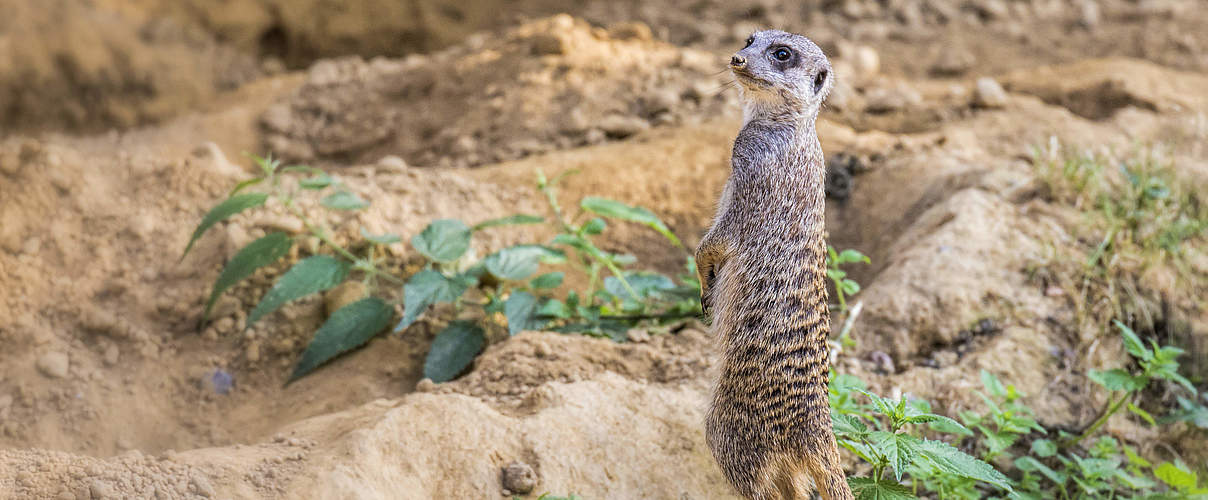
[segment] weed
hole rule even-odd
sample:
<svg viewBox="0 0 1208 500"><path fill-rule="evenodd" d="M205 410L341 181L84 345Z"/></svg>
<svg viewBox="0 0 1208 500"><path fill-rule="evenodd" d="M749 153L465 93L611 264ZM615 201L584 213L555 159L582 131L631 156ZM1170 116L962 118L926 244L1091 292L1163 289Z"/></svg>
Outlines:
<svg viewBox="0 0 1208 500"><path fill-rule="evenodd" d="M571 220L562 209L556 187L563 175L550 180L539 174L536 185L549 204L552 217L520 214L470 225L456 219L435 220L409 241L424 260L422 269L405 280L384 270L379 247L403 241L399 235L361 232L364 242L347 248L334 242L327 227L313 222L297 206L298 193L309 190L328 193L319 202L326 209L345 211L362 210L369 206L330 175L318 169L301 166L284 167L270 158L254 158L263 175L241 183L201 220L184 253L213 225L243 211L260 208L273 198L323 244L317 253L296 263L277 280L248 315L245 328L294 300L332 288L353 276L365 282L366 296L336 311L321 326L295 366L289 381L295 380L333 358L359 346L385 329L394 317L394 305L403 305L403 314L393 331L402 332L435 304L451 304L462 319L455 320L435 336L424 366L424 376L441 383L460 374L486 345L485 327L501 315L510 335L534 328L626 339L626 331L640 324L659 324L700 315L699 290L693 261L678 239L657 216L646 209L603 198L587 197L578 202L586 221ZM609 226L604 218L639 223L658 232L685 255L685 273L677 280L654 272L630 270L636 262L634 256L603 251L597 241ZM247 245L226 264L207 300L206 317L221 294L262 267L278 261L290 251L297 238L275 231ZM511 246L475 260L468 251L474 234L489 227L547 223L556 235L548 242ZM581 273L587 285L583 290L565 290L567 272ZM466 308L478 309L476 314L461 315ZM265 192L244 192L267 186ZM348 249L365 249L362 255Z"/></svg>

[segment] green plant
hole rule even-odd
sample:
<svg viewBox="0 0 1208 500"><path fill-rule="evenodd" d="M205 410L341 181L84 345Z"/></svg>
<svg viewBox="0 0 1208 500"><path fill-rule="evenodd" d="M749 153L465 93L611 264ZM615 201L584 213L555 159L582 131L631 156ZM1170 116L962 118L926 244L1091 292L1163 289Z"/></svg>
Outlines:
<svg viewBox="0 0 1208 500"><path fill-rule="evenodd" d="M828 245L827 264L827 276L834 284L836 291L836 297L838 301L840 315L845 316L848 311L846 298L859 293L861 287L857 282L847 277L847 272L840 268L844 265L854 263L870 263L870 259L859 251L852 249L846 249L841 252L836 251L834 247Z"/></svg>
<svg viewBox="0 0 1208 500"><path fill-rule="evenodd" d="M369 206L334 177L318 169L302 166L283 167L273 158L254 158L263 175L241 183L202 219L186 247L185 255L205 232L219 222L245 211L276 203L321 243L315 254L298 261L275 282L248 315L247 327L293 300L333 288L350 278L358 278L366 285L364 297L333 312L304 351L289 379L295 380L333 358L359 346L386 328L394 316L394 305L403 305L403 312L393 331L403 331L435 304L451 304L456 319L436 335L424 365L424 375L440 383L460 374L486 345L486 328L500 324L511 335L534 328L604 336L623 341L628 330L640 324L659 324L700 315L699 286L694 274L695 266L678 239L657 216L645 209L598 197L580 199L581 221L569 219L559 203L556 184L566 173L550 181L538 174L537 186L548 202L553 217L522 214L485 221L472 226L453 219L435 220L409 241L423 260L421 269L405 280L385 270L380 246L402 242L399 235L360 233L364 240L345 247L336 243L329 228L310 219L298 206L299 195L306 191L326 192L319 205L337 211L362 210ZM678 281L655 272L629 270L636 260L633 256L604 251L597 241L607 229L605 218L636 223L652 228L684 252L687 271ZM246 245L225 266L207 300L205 317L223 292L263 267L281 260L300 238L275 231ZM487 228L523 224L548 224L555 236L547 242L514 245L477 260L469 251L474 234ZM567 291L567 271L582 275L585 288ZM262 192L243 192L257 186L268 187Z"/></svg>
<svg viewBox="0 0 1208 500"><path fill-rule="evenodd" d="M1006 492L1013 490L1009 479L990 465L959 450L946 442L922 437L923 425L934 432L962 435L972 434L969 430L951 418L931 413L930 404L922 400L908 401L904 395L895 400L868 392L858 378L843 375L835 377L831 385L832 418L838 443L871 466L871 475L849 477L849 483L858 499L903 499L916 498L920 484L915 481L913 489L903 484L903 479L940 476L967 480L971 484L980 482ZM870 402L864 404L853 397L853 393L863 394Z"/></svg>
<svg viewBox="0 0 1208 500"><path fill-rule="evenodd" d="M964 425L977 430L977 433L962 434L985 461L1013 466L1013 498L1033 499L1142 498L1197 498L1199 487L1194 471L1177 460L1154 466L1129 446L1120 444L1115 438L1100 434L1102 426L1110 417L1125 408L1152 425L1154 419L1135 403L1135 398L1154 380L1167 380L1182 386L1185 379L1178 375L1177 350L1151 342L1148 349L1126 325L1118 324L1128 351L1136 357L1141 369L1132 371L1123 370L1091 371L1088 376L1113 392L1100 416L1081 433L1072 435L1061 432L1056 440L1047 437L1049 433L1035 421L1032 410L1022 403L1022 396L1012 385L1005 385L989 372L980 373L986 393L977 392L985 404L988 413L961 411L960 418ZM926 490L937 492L940 498L976 499L986 497L971 479L945 474L930 474L923 469L916 474ZM1086 450L1077 446L1097 436Z"/></svg>

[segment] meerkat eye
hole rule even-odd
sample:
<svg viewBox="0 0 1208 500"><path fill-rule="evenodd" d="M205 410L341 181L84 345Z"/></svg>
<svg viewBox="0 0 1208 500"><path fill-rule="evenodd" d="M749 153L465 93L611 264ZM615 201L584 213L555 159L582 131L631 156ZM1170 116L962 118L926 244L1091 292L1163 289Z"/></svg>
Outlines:
<svg viewBox="0 0 1208 500"><path fill-rule="evenodd" d="M745 43L744 49L750 46L754 41L754 36L752 35L750 36L749 36Z"/></svg>
<svg viewBox="0 0 1208 500"><path fill-rule="evenodd" d="M790 59L793 53L788 49L782 47L777 49L772 53L773 57L782 62L786 61Z"/></svg>
<svg viewBox="0 0 1208 500"><path fill-rule="evenodd" d="M828 75L827 70L821 70L816 76L813 83L814 93L817 94L822 88L825 82Z"/></svg>

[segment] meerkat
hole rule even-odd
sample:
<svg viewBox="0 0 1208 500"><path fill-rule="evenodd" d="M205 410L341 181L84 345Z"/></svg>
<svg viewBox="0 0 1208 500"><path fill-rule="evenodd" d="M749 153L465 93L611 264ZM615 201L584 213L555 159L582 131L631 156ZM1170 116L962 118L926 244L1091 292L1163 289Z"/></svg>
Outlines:
<svg viewBox="0 0 1208 500"><path fill-rule="evenodd" d="M814 125L819 109L834 83L830 63L820 48L804 36L771 30L754 33L730 60L730 68L741 88L745 120L732 148L731 173L723 191L715 219L695 253L705 311L710 315L720 350L720 370L705 423L707 442L725 475L741 495L754 500L811 498L811 482L825 500L853 499L843 471L830 417L828 396L829 366L827 342L830 328L824 242L824 158Z"/></svg>

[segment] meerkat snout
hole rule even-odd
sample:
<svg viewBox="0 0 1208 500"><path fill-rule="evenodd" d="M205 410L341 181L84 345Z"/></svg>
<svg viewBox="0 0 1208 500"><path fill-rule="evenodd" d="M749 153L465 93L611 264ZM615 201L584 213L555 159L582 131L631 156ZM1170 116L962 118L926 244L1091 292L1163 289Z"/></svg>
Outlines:
<svg viewBox="0 0 1208 500"><path fill-rule="evenodd" d="M741 69L746 63L745 57L736 54L731 57L730 66L737 69Z"/></svg>

